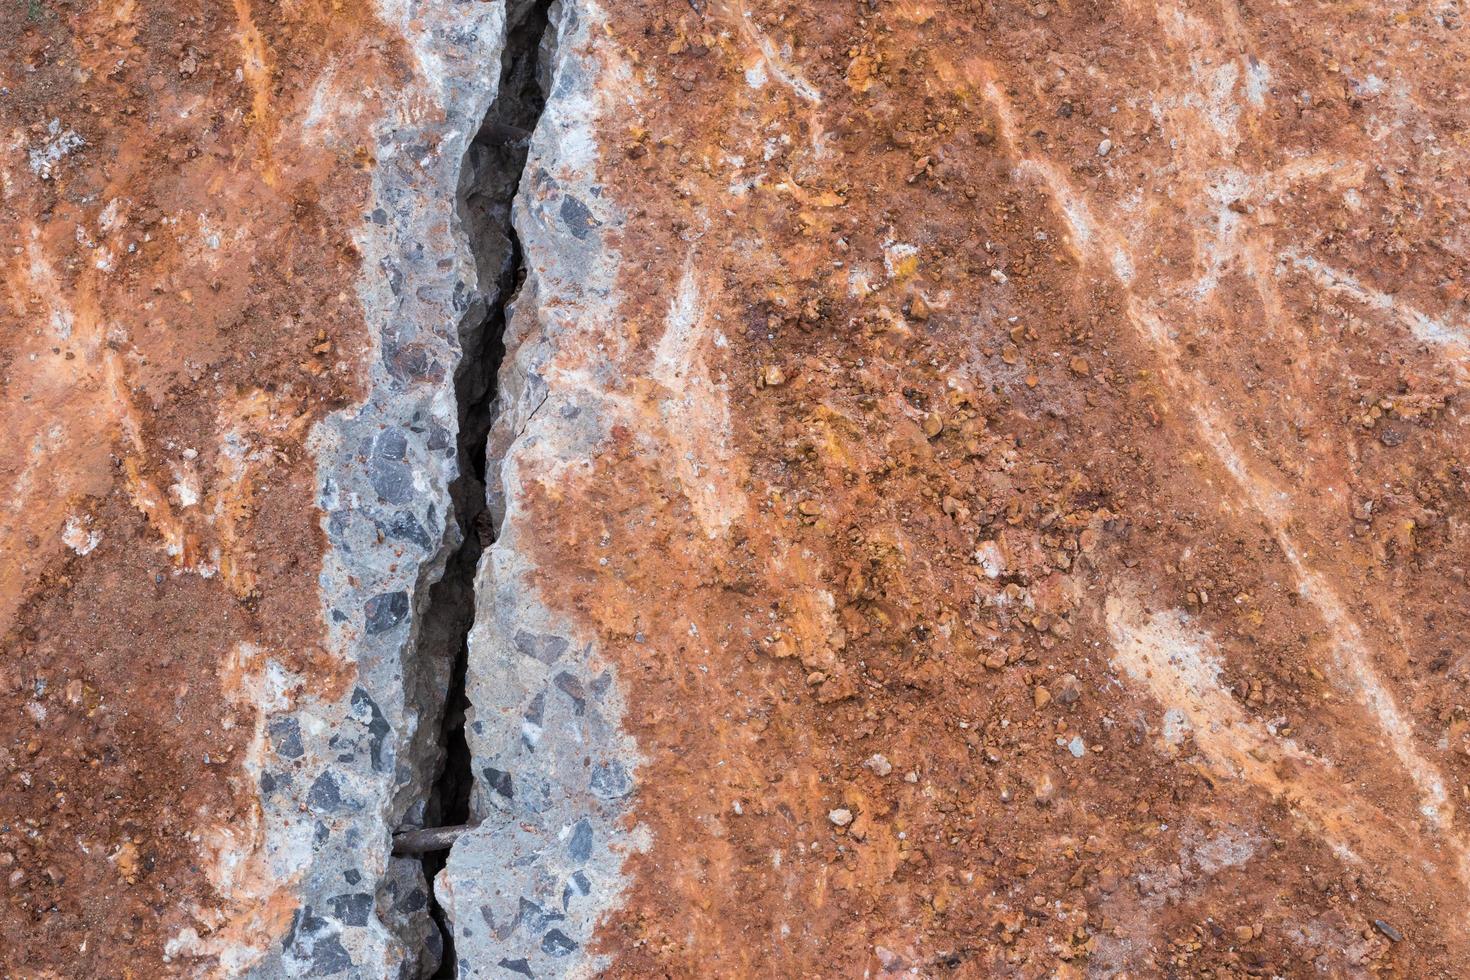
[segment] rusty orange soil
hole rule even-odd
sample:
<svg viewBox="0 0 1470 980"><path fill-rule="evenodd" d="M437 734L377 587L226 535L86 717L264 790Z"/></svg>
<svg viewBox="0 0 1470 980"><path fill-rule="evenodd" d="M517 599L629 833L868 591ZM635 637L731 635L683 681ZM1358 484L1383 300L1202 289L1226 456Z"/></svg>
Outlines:
<svg viewBox="0 0 1470 980"><path fill-rule="evenodd" d="M620 241L625 325L634 353L621 368L640 417L617 428L587 477L541 484L531 508L548 605L577 611L617 666L645 764L636 811L653 843L630 860L633 888L601 934L615 976L852 976L912 970L927 976L1466 975L1467 879L1465 585L1467 492L1461 407L1465 376L1465 40L1452 16L1423 6L900 2L614 4L610 33L639 95L605 124L602 184L631 210Z"/></svg>
<svg viewBox="0 0 1470 980"><path fill-rule="evenodd" d="M724 3L610 3L613 40L648 96L605 128L601 182L632 209L621 237L630 394L644 421L617 429L587 477L534 488L531 506L548 604L577 612L616 665L645 763L636 815L652 836L600 941L618 976L848 976L911 969L924 976L1466 975L1467 837L1466 482L1460 405L1465 382L1466 42L1451 8L1418 4ZM5 120L1 478L9 489L0 523L1 972L17 976L159 975L211 966L163 961L165 939L218 913L197 839L257 805L236 759L251 719L230 700L229 671L242 641L281 652L325 690L348 680L323 654L315 593L322 549L305 433L358 392L365 353L349 232L367 189L365 131L375 106L342 96L400 72L403 56L365 4L95 5L38 0L0 15ZM671 305L684 289L700 303L698 348L664 345ZM328 61L353 67L329 92L340 118L314 131L313 88ZM685 448L713 448L714 468L690 466Z"/></svg>
<svg viewBox="0 0 1470 980"><path fill-rule="evenodd" d="M351 680L321 649L321 615L315 596L323 543L314 506L315 466L303 443L314 421L356 397L366 338L353 284L359 262L349 236L368 187L365 139L374 106L344 102L322 136L303 125L324 64L351 62L362 79L393 77L399 56L365 3L99 4L40 0L7 6L0 23L4 174L3 333L0 337L0 483L8 489L0 522L0 629L3 633L0 820L0 972L8 976L150 976L209 967L166 959L163 943L186 927L205 932L226 913L209 879L212 828L249 826L257 789L239 769L239 752L254 723L250 706L232 700L232 677L249 649L271 651L325 693Z"/></svg>

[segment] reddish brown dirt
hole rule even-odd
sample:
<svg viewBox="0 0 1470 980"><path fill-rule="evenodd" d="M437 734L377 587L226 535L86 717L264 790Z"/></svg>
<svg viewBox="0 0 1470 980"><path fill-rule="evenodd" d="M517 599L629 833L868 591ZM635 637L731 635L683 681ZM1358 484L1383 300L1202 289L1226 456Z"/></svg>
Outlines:
<svg viewBox="0 0 1470 980"><path fill-rule="evenodd" d="M614 7L614 39L657 89L609 127L603 181L635 209L621 241L639 424L620 427L587 483L542 488L534 508L549 601L582 614L618 667L646 767L636 817L653 832L623 909L602 932L616 976L849 975L914 967L921 975L1464 975L1466 733L1465 473L1459 424L1465 346L1416 344L1403 321L1288 256L1308 257L1464 333L1465 43L1446 11L1422 6L978 4L727 5L631 2ZM232 762L249 722L219 681L236 643L248 639L332 688L345 678L319 657L315 584L320 555L304 432L355 394L363 344L348 233L366 190L366 147L301 135L325 63L352 65L339 89L398 74L400 55L362 5L90 5L38 1L0 16L5 104L3 409L0 622L3 626L0 971L17 976L151 975L209 964L163 964L161 942L217 902L190 837L254 805ZM689 275L730 346L700 350L712 378L729 386L732 443L707 492L669 449L681 427L659 405L677 384L654 363L671 299ZM1178 678L1128 673L1128 635L1175 609L1221 664L1220 686L1201 702L1229 723L1166 743L1160 718ZM1269 96L1216 129L1204 113L1210 70L1237 64L1227 103L1239 103L1251 59L1270 67ZM220 450L228 430L266 451L242 474ZM70 131L82 139L42 177L28 162ZM1439 774L1447 799L1425 818L1426 770ZM1093 235L1068 223L1069 193L1085 204ZM1219 258L1215 287L1198 297L1190 287ZM1225 170L1252 178L1218 201ZM860 267L876 288L857 297L848 283ZM1397 735L1384 724L1387 697L1405 721ZM821 102L776 76L783 63Z"/></svg>
<svg viewBox="0 0 1470 980"><path fill-rule="evenodd" d="M618 668L645 765L636 816L652 833L651 849L631 858L632 892L601 933L616 976L855 976L911 968L930 976L1465 975L1467 726L1463 705L1467 486L1459 412L1464 376L1464 170L1465 41L1432 10L1328 6L905 3L617 4L612 33L642 93L608 125L602 182L632 207L623 236L628 395L642 406L582 480L540 486L532 509L549 605L579 611ZM677 451L689 430L707 460L720 423L668 405L706 367L711 386L728 385L732 448L710 472L692 473ZM681 283L694 283L708 333L677 378L660 375L656 354ZM1222 666L1216 685L1147 658L1131 640L1174 623ZM1460 331L1449 344L1420 343L1364 290L1378 291ZM1215 720L1167 743L1161 714L1189 695ZM1208 117L1211 72L1233 67L1223 120ZM1294 256L1353 273L1359 293L1328 285ZM1262 104L1248 103L1248 65L1270 67ZM849 288L858 268L875 283L866 297Z"/></svg>
<svg viewBox="0 0 1470 980"><path fill-rule="evenodd" d="M33 0L0 14L4 134L4 327L0 347L0 482L9 490L0 519L0 626L3 630L0 727L0 872L4 877L0 972L7 976L154 976L208 965L165 961L162 943L185 926L207 931L223 899L212 891L198 835L245 820L256 793L236 764L253 717L230 699L229 674L242 642L283 660L328 694L350 678L322 653L316 584L323 544L313 503L315 468L302 443L313 422L355 397L365 336L353 286L359 261L349 237L367 191L367 148L341 135L364 131L374 105L343 100L324 140L301 127L325 65L350 64L348 87L394 78L400 58L365 4L102 4ZM60 138L69 151L39 170L29 164ZM248 455L232 458L227 438Z"/></svg>

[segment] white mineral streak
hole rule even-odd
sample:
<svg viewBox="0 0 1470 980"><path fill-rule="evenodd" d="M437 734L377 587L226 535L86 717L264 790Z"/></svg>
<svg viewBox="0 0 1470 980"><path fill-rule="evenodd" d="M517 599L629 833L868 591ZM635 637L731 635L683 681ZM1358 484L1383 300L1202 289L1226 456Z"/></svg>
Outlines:
<svg viewBox="0 0 1470 980"><path fill-rule="evenodd" d="M1148 239L1145 230L1129 227L1125 214L1114 218L1093 202L1050 160L1028 154L1019 138L1014 109L992 77L984 85L985 96L998 115L1002 137L1018 156L1018 168L1050 195L1071 236L1071 246L1084 263L1114 271L1125 297L1125 313L1140 335L1159 356L1165 380L1181 413L1193 421L1199 438L1233 486L1229 488L1238 509L1258 514L1275 538L1297 577L1298 592L1316 608L1331 636L1334 673L1366 709L1420 795L1420 810L1436 828L1447 833L1460 865L1470 870L1470 852L1453 832L1442 776L1420 749L1391 692L1384 686L1362 633L1327 577L1317 571L1291 534L1294 498L1278 485L1263 463L1239 451L1218 401L1180 361L1173 323L1187 323L1199 301L1212 293L1209 273L1182 297L1141 292L1132 281L1137 262L1129 242ZM1331 179L1340 168L1324 165L1286 167L1281 171L1234 177L1225 162L1235 155L1237 106L1225 111L1222 100L1235 85L1236 74L1230 74L1228 87L1222 75L1204 99L1188 92L1177 98L1162 94L1158 116L1190 131L1213 151L1195 150L1200 159L1190 161L1193 170L1218 175L1214 183L1207 182L1189 208L1215 217L1216 238L1212 252L1237 258L1254 273L1250 279L1268 310L1280 309L1272 270L1280 259L1317 274L1320 270L1294 251L1267 256L1261 244L1245 238L1234 217L1220 222L1220 180L1232 181L1236 190L1277 188L1310 174ZM1421 339L1448 342L1446 324L1424 324L1409 314L1407 324ZM1353 284L1339 278L1322 283L1328 289L1351 292ZM1165 27L1184 31L1190 24L1170 21ZM1359 300L1373 305L1373 296L1357 295ZM1195 89L1205 84L1196 76Z"/></svg>
<svg viewBox="0 0 1470 980"><path fill-rule="evenodd" d="M1112 663L1134 689L1148 694L1161 708L1157 726L1168 753L1178 751L1186 738L1192 737L1194 748L1211 768L1223 776L1244 781L1274 797L1289 801L1291 812L1324 840L1340 858L1357 863L1410 862L1424 833L1411 822L1385 810L1354 787L1351 774L1340 771L1329 760L1303 749L1293 739L1276 736L1265 724L1249 716L1220 679L1221 665L1212 640L1178 610L1147 612L1137 600L1125 595L1108 598L1105 613L1113 652ZM1462 853L1456 848L1449 859L1450 871L1470 883ZM1398 833L1385 836L1381 827L1396 826Z"/></svg>

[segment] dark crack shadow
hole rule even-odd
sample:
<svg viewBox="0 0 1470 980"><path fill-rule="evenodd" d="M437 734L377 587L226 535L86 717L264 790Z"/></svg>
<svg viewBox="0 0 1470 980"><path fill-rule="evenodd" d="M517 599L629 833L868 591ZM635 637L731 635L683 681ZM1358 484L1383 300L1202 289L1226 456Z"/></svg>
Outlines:
<svg viewBox="0 0 1470 980"><path fill-rule="evenodd" d="M507 41L503 48L499 92L465 155L456 198L482 286L482 317L468 316L460 329L463 357L454 380L459 412L459 478L450 486L463 542L448 558L442 579L432 587L420 635L443 649L432 652L442 659L453 656L439 734L442 763L422 808L422 828L453 827L470 821L471 757L464 730L468 702L465 689L469 633L474 621L474 578L483 551L493 541L494 529L485 501L486 443L494 417L497 378L503 355L508 309L524 277L521 249L511 222L512 206L526 161L531 135L545 103L537 66L548 21L549 0L508 5ZM443 954L435 978L458 975L452 932L433 893L432 882L447 860L448 850L432 850L422 855L423 873L430 884L429 911L443 936Z"/></svg>

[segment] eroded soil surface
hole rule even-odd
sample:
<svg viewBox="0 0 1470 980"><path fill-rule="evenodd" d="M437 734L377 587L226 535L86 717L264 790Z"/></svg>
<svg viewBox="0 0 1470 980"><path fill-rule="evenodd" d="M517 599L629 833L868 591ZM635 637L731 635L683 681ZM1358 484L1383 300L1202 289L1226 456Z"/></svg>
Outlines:
<svg viewBox="0 0 1470 980"><path fill-rule="evenodd" d="M542 592L595 628L630 701L629 725L647 759L636 810L653 843L629 862L634 887L601 938L616 975L1163 975L1463 975L1470 961L1463 930L1470 865L1466 822L1465 597L1465 46L1454 10L1414 6L904 2L617 4L609 44L628 73L631 109L606 123L602 183L629 212L620 236L626 336L563 359L568 371L616 362L629 415L585 477L545 481L535 507Z"/></svg>
<svg viewBox="0 0 1470 980"><path fill-rule="evenodd" d="M1467 45L1454 4L1185 4L627 1L607 4L627 107L602 132L601 183L625 211L619 342L563 352L562 368L611 363L627 415L587 468L528 485L543 595L597 636L630 706L628 725L645 757L635 811L651 845L627 861L632 886L599 940L617 976L1210 976L1470 973L1470 721L1466 715L1466 468ZM239 642L292 653L291 669L325 691L344 690L352 672L321 651L321 534L306 438L314 422L359 397L366 354L349 225L360 220L372 154L360 137L408 57L366 4L89 4L34 0L0 14L4 332L0 339L0 635L0 876L0 972L16 976L153 976L214 968L164 953L179 929L223 920L213 828L249 824L258 793L238 763L251 708L236 697Z"/></svg>
<svg viewBox="0 0 1470 980"><path fill-rule="evenodd" d="M0 339L0 486L0 635L1 874L0 971L9 976L152 976L207 967L166 958L163 944L186 927L206 931L226 917L214 885L220 866L249 862L258 788L240 769L239 751L255 719L240 689L241 648L271 651L323 693L342 689L351 672L321 651L322 612L315 592L323 544L315 505L315 464L303 446L314 422L357 396L365 339L353 281L359 264L348 230L366 193L368 148L359 141L374 110L361 79L392 77L400 56L366 5L92 4L43 1L9 4L0 18L3 154L0 164L4 331ZM321 67L349 62L364 74L320 86ZM254 910L283 929L294 907ZM336 100L327 114L312 99Z"/></svg>

